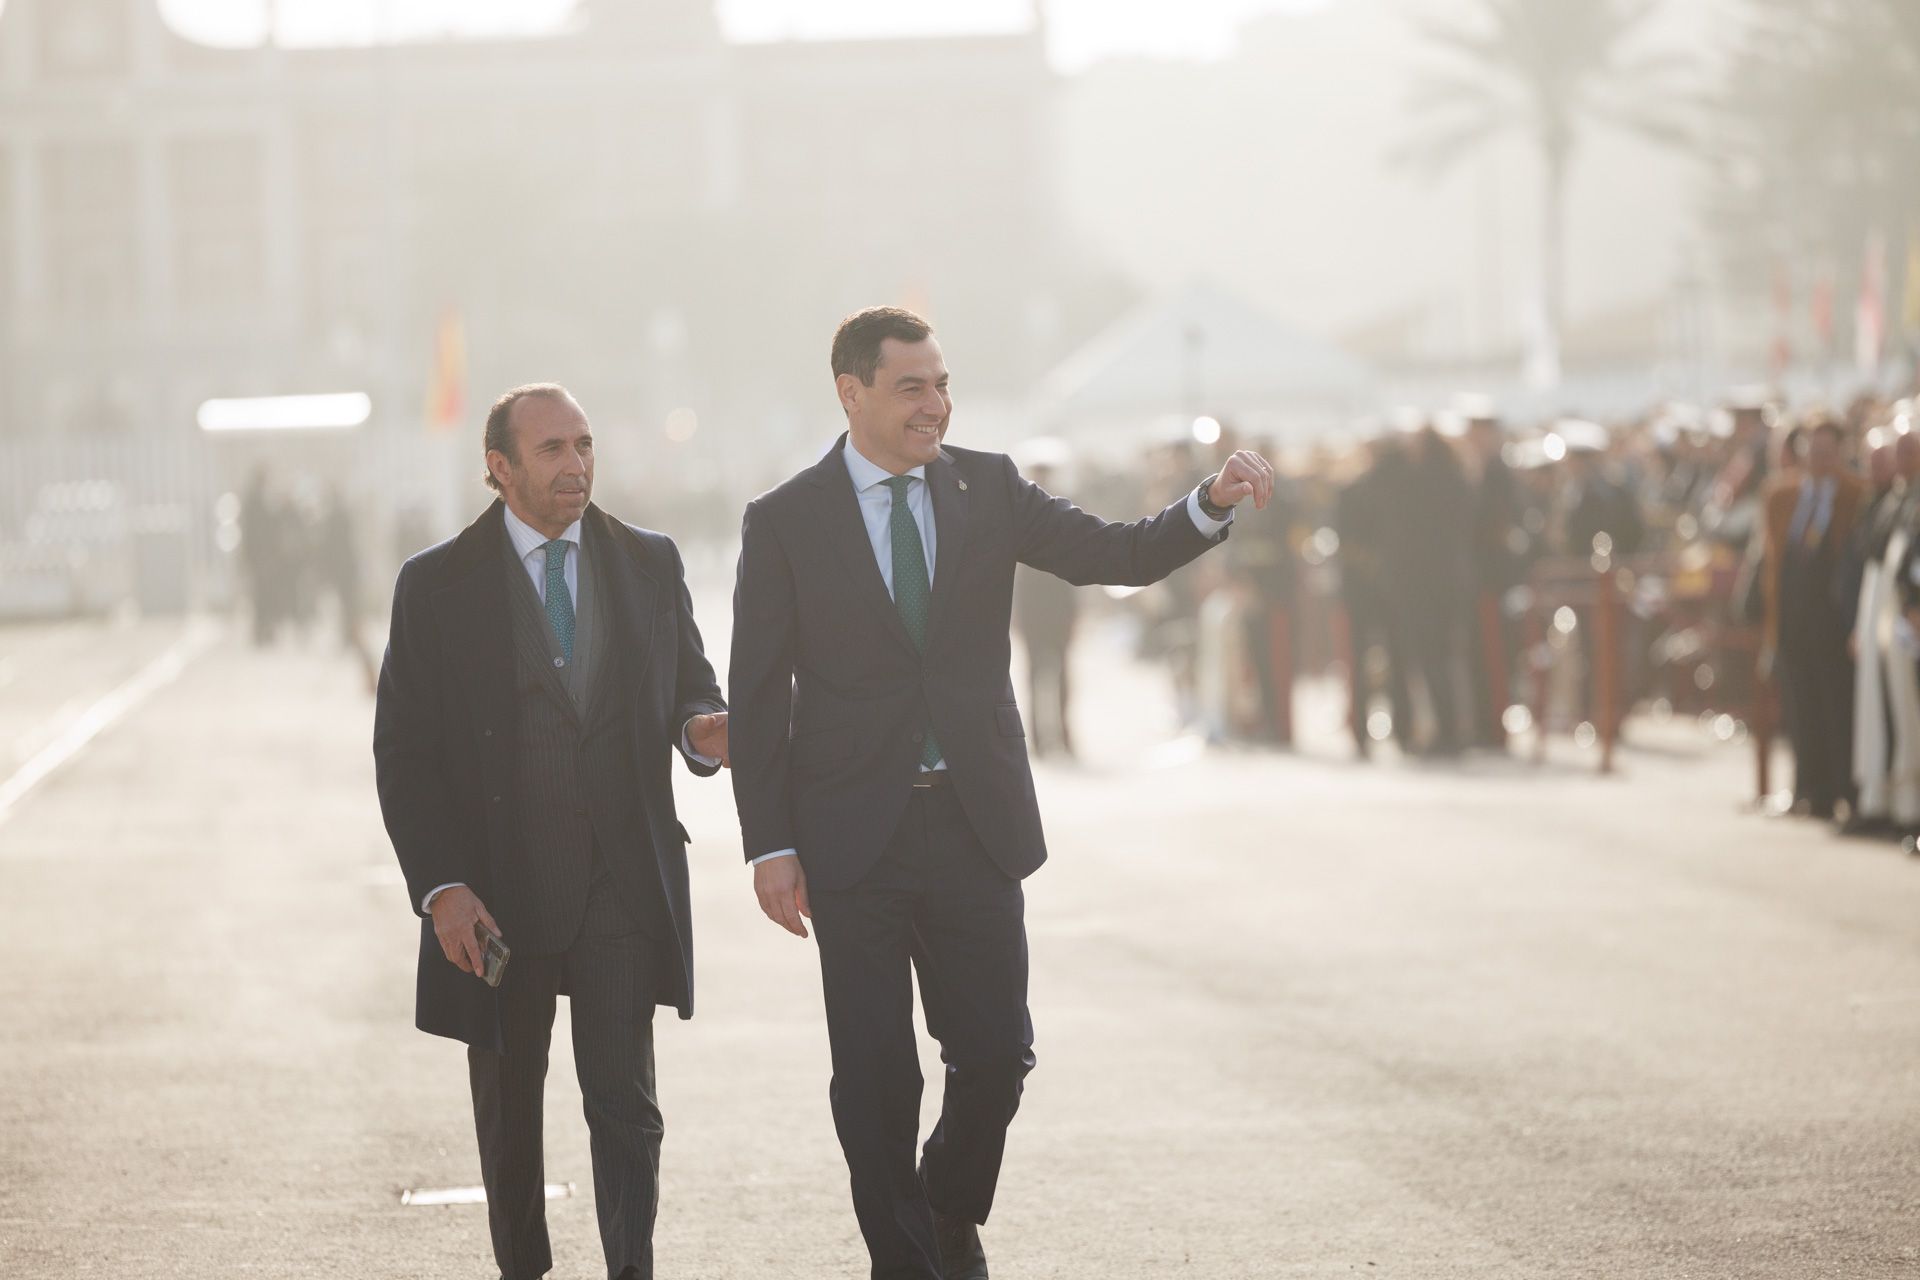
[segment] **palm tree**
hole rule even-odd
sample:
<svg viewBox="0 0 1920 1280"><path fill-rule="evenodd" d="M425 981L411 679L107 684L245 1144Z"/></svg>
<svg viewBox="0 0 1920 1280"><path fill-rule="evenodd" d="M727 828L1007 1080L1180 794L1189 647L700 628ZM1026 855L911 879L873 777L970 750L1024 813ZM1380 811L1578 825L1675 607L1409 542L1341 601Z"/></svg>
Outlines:
<svg viewBox="0 0 1920 1280"><path fill-rule="evenodd" d="M1557 349L1564 320L1564 257L1567 179L1578 141L1589 125L1602 122L1663 143L1681 145L1688 137L1673 108L1681 96L1670 87L1671 78L1691 68L1691 60L1672 53L1636 52L1633 45L1662 0L1473 0L1474 14L1464 21L1424 21L1422 32L1447 62L1429 69L1417 83L1408 103L1419 119L1414 134L1394 155L1432 178L1444 174L1469 154L1511 131L1530 137L1542 161L1541 298L1551 343Z"/></svg>

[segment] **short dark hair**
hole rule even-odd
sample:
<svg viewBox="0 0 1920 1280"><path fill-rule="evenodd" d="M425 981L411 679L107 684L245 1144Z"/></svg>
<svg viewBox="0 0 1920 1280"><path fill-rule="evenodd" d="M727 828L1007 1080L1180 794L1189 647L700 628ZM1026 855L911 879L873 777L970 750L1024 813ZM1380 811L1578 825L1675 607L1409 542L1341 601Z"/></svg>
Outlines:
<svg viewBox="0 0 1920 1280"><path fill-rule="evenodd" d="M511 389L501 395L490 408L486 419L483 440L483 463L485 454L498 451L518 463L517 448L511 429L510 420L513 406L523 399L533 396L543 396L558 399L571 399L570 393L560 384L547 382L526 384ZM490 489L499 490L498 483L488 466L485 470L484 482Z"/></svg>
<svg viewBox="0 0 1920 1280"><path fill-rule="evenodd" d="M880 363L881 344L889 337L909 344L923 341L933 334L931 324L912 312L899 307L882 306L868 308L848 316L839 326L832 345L831 366L834 377L852 373L864 386L871 386Z"/></svg>

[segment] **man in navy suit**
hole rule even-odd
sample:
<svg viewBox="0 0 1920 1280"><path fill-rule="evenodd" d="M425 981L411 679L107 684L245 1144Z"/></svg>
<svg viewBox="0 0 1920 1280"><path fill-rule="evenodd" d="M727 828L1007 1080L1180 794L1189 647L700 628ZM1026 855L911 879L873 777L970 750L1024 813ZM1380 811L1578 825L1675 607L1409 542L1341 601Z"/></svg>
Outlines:
<svg viewBox="0 0 1920 1280"><path fill-rule="evenodd" d="M832 1107L875 1280L986 1277L978 1229L992 1205L1006 1134L1033 1059L1021 882L1046 856L1021 719L1009 677L1009 622L1016 565L1023 563L1075 583L1151 584L1225 539L1233 506L1250 497L1263 507L1272 493L1272 469L1256 454L1238 453L1194 492L1153 517L1129 524L1104 522L1026 481L1005 455L942 447L952 412L947 367L929 325L906 310L876 307L846 319L832 344L832 367L849 430L819 462L748 505L744 518L730 672L730 748L745 850L765 914L802 938L810 918L818 936L833 1066ZM942 1116L915 1162L921 1083L911 1017L913 974L946 1068Z"/></svg>

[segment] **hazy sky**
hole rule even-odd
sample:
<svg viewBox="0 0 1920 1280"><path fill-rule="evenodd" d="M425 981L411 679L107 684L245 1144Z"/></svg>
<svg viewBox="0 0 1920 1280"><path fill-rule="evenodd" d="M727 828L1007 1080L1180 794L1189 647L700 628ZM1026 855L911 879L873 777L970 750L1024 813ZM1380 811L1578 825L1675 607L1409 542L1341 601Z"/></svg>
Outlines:
<svg viewBox="0 0 1920 1280"><path fill-rule="evenodd" d="M539 30L564 19L574 0L158 0L171 23L183 33L217 44L253 43L261 39L277 3L280 35L289 43L359 43L396 36L410 37L451 32L481 34ZM1219 57L1230 49L1235 28L1244 18L1271 11L1316 8L1333 0L1047 0L1052 61L1062 70L1075 71L1108 56L1141 54L1188 57ZM1019 30L1033 22L1035 0L717 0L723 27L730 38L745 41Z"/></svg>

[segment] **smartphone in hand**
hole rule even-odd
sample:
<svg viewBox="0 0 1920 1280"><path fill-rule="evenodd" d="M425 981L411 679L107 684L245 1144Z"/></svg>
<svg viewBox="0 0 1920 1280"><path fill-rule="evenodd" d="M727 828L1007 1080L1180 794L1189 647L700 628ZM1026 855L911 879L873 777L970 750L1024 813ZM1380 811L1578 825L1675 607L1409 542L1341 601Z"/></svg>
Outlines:
<svg viewBox="0 0 1920 1280"><path fill-rule="evenodd" d="M481 977L489 986L497 988L502 980L511 952L498 935L487 928L484 923L475 921L476 937L481 947L483 964Z"/></svg>

